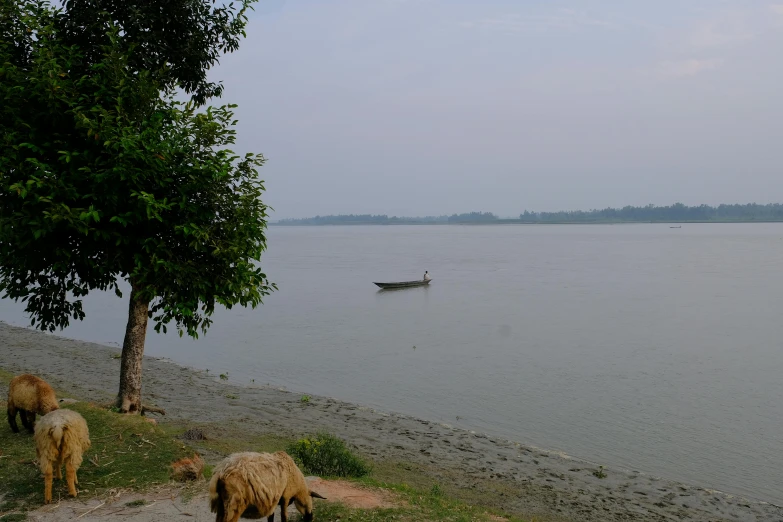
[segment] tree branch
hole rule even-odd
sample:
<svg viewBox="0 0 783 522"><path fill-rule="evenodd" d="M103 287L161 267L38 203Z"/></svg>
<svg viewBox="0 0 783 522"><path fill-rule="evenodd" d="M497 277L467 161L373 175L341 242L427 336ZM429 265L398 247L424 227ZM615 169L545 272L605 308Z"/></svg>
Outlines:
<svg viewBox="0 0 783 522"><path fill-rule="evenodd" d="M161 408L159 408L147 405L142 404L141 411L141 415L144 416L147 412L160 414L161 415L166 415L165 411Z"/></svg>

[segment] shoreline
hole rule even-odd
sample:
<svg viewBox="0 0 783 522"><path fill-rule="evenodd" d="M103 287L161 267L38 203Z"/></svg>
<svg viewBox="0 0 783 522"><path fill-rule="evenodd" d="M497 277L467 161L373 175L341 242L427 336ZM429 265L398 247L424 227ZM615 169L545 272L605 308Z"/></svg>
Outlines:
<svg viewBox="0 0 783 522"><path fill-rule="evenodd" d="M423 475L481 495L486 490L504 500L499 508L511 514L538 514L564 521L596 521L635 520L646 521L687 520L696 521L736 520L749 522L783 520L782 506L659 478L636 471L605 469L606 478L598 478L599 466L588 461L451 426L324 397L312 396L308 403L300 403L300 395L269 386L245 386L220 381L204 372L182 366L163 358L144 357L144 401L167 410L160 422L238 423L250 432L293 437L326 429L347 441L373 460L410 463ZM0 322L0 369L15 373L28 372L40 375L61 391L94 402L110 401L115 396L120 364L117 348L60 337Z"/></svg>

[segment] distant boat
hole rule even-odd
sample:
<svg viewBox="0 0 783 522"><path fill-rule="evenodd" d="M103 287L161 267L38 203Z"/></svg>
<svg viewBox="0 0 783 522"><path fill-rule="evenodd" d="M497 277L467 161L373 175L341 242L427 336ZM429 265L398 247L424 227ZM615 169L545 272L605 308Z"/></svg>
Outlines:
<svg viewBox="0 0 783 522"><path fill-rule="evenodd" d="M670 226L671 229L679 229L683 227L680 226Z"/></svg>
<svg viewBox="0 0 783 522"><path fill-rule="evenodd" d="M385 283L375 282L373 283L382 289L396 289L414 287L424 286L429 285L432 279L422 280L409 281L401 282L391 282Z"/></svg>

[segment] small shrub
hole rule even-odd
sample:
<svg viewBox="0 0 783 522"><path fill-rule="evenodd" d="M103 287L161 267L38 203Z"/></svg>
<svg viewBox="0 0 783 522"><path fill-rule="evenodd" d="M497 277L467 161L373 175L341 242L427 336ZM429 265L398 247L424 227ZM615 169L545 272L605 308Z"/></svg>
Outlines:
<svg viewBox="0 0 783 522"><path fill-rule="evenodd" d="M352 453L342 440L333 435L325 433L321 433L316 436L302 439L288 446L287 451L305 473L322 476L345 477L361 477L366 475L371 471L371 467L361 459Z"/></svg>
<svg viewBox="0 0 783 522"><path fill-rule="evenodd" d="M433 484L430 490L430 495L434 497L438 497L442 496L443 493L441 487L437 484Z"/></svg>
<svg viewBox="0 0 783 522"><path fill-rule="evenodd" d="M219 377L222 380L228 380L229 378L228 373L223 373L225 374L220 374Z"/></svg>
<svg viewBox="0 0 783 522"><path fill-rule="evenodd" d="M300 399L300 402L304 404L309 403L311 398L309 395L302 395Z"/></svg>
<svg viewBox="0 0 783 522"><path fill-rule="evenodd" d="M184 440L195 440L200 441L207 440L207 438L204 434L202 429L196 428L190 428L183 433L180 438Z"/></svg>
<svg viewBox="0 0 783 522"><path fill-rule="evenodd" d="M593 472L592 474L596 477L600 479L603 479L607 477L607 475L604 470L604 466L599 466L599 469L594 471Z"/></svg>

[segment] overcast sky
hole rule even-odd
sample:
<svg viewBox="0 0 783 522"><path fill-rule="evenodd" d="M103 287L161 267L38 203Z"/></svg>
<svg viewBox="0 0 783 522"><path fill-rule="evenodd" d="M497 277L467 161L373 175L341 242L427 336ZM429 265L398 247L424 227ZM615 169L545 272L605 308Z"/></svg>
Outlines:
<svg viewBox="0 0 783 522"><path fill-rule="evenodd" d="M226 84L223 102L239 103L239 151L261 151L269 160L262 173L267 182L266 202L275 208L273 219L336 213L381 213L393 215L426 215L481 210L512 217L524 210L562 210L649 203L783 202L783 4L751 0L586 0L573 2L486 0L260 0L239 52L224 58L212 75Z"/></svg>

